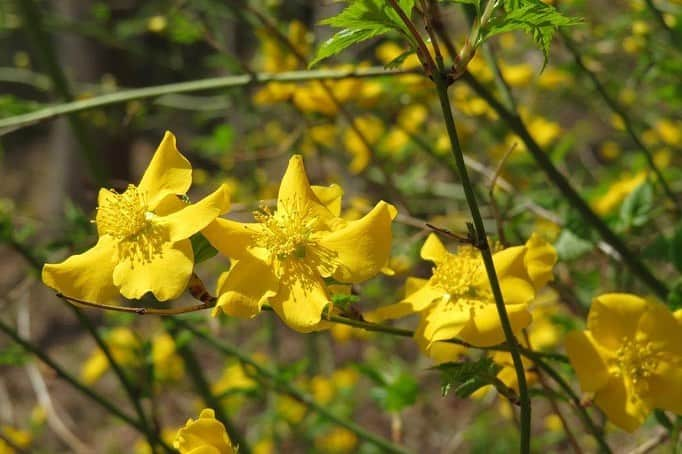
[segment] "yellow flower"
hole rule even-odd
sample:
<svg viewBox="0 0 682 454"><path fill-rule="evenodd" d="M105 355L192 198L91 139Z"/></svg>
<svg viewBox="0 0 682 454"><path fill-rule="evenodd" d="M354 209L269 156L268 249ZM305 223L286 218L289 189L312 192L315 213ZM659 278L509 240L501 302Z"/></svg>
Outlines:
<svg viewBox="0 0 682 454"><path fill-rule="evenodd" d="M266 300L287 325L300 332L312 331L320 322L322 311L331 300L323 279L331 278L340 283L358 283L371 278L387 267L391 246L391 222L398 212L391 204L381 201L364 217L355 221L346 221L340 217L342 189L336 185L325 187L310 186L300 154L291 158L281 183L275 213L267 210L255 213L256 223L242 223L219 218L202 232L221 253L233 259L232 269L221 276L218 283L219 298L214 313L221 309L230 316L255 317Z"/></svg>
<svg viewBox="0 0 682 454"><path fill-rule="evenodd" d="M189 419L183 428L179 429L176 435L173 443L173 447L179 450L180 454L234 454L238 451L232 444L222 423L215 418L214 410L206 408L201 411L198 419L195 420Z"/></svg>
<svg viewBox="0 0 682 454"><path fill-rule="evenodd" d="M435 234L430 234L421 250L421 258L435 262L431 279L409 279L407 283L406 298L399 303L382 308L369 315L368 319L379 319L396 318L419 312L422 318L415 332L415 339L425 352L440 362L448 357L452 360L459 350L457 346L445 345L438 342L457 338L477 346L490 346L500 343L505 339L480 253L477 249L469 245L460 246L456 254L450 253ZM513 247L496 252L493 258L513 332L517 333L531 323L531 315L527 305L536 297L536 290L540 289L551 279L553 266L557 259L556 253L550 244L533 234L525 245Z"/></svg>
<svg viewBox="0 0 682 454"><path fill-rule="evenodd" d="M176 345L174 340L168 333L163 333L154 337L152 341L152 362L154 369L154 374L156 379L162 381L175 381L181 379L184 374L184 364L181 357L176 352Z"/></svg>
<svg viewBox="0 0 682 454"><path fill-rule="evenodd" d="M646 172L641 172L633 176L625 177L614 183L609 187L608 191L591 204L592 205L596 213L603 215L607 214L614 210L630 193L646 180Z"/></svg>
<svg viewBox="0 0 682 454"><path fill-rule="evenodd" d="M128 368L139 367L141 364L141 352L142 346L139 340L132 331L127 327L116 327L106 334L104 339L115 361L123 367ZM84 363L80 373L81 378L85 384L92 384L98 381L105 372L109 369L110 365L108 360L102 350L97 349Z"/></svg>
<svg viewBox="0 0 682 454"><path fill-rule="evenodd" d="M8 425L4 425L0 427L0 434L4 435L14 446L23 449L28 449L32 441L32 436L30 432L18 429ZM0 438L0 454L14 454L18 452L15 449Z"/></svg>
<svg viewBox="0 0 682 454"><path fill-rule="evenodd" d="M357 436L349 430L341 427L336 427L323 434L316 437L314 443L317 450L322 453L337 454L342 454L356 452L356 449L358 442Z"/></svg>
<svg viewBox="0 0 682 454"><path fill-rule="evenodd" d="M356 127L367 142L366 144L357 133L355 128L349 127L346 131L344 137L344 145L353 157L349 167L350 173L357 174L363 171L368 165L373 152L367 145L371 146L377 143L384 133L384 125L380 118L370 115L364 115L355 118L354 123Z"/></svg>
<svg viewBox="0 0 682 454"><path fill-rule="evenodd" d="M525 86L530 83L534 75L534 71L531 65L524 63L519 64L501 64L500 69L506 81L510 86L515 87Z"/></svg>
<svg viewBox="0 0 682 454"><path fill-rule="evenodd" d="M651 410L657 408L682 414L682 331L679 323L667 307L660 303L629 294L612 293L602 295L594 299L588 317L586 331L569 333L566 339L566 348L571 363L575 370L583 392L594 394L594 403L602 409L613 424L629 432L634 431L642 424Z"/></svg>
<svg viewBox="0 0 682 454"><path fill-rule="evenodd" d="M185 289L193 269L193 253L189 237L198 232L229 208L228 190L223 186L196 204L187 205L181 202L177 195L185 194L190 187L192 170L188 161L177 151L174 135L167 131L138 186L130 184L124 192L119 194L112 190L100 189L95 223L100 238L94 247L59 264L45 264L41 278L46 285L70 297L101 303L114 302L119 292L127 298L137 299L151 291L158 300L164 301L178 297Z"/></svg>

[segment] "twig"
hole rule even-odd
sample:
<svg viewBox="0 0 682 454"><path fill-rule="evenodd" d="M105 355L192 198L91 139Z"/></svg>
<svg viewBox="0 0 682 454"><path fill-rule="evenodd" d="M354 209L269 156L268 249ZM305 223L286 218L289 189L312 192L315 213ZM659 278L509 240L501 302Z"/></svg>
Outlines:
<svg viewBox="0 0 682 454"><path fill-rule="evenodd" d="M382 67L363 68L336 70L322 70L294 71L278 73L258 73L256 77L245 74L211 78L126 90L122 90L87 99L58 104L29 113L0 119L0 136L38 122L59 116L142 99L156 98L163 95L179 93L186 93L224 88L239 87L251 84L264 84L270 82L299 82L313 80L337 80L347 78L367 78L385 76L404 75L415 71L387 70Z"/></svg>

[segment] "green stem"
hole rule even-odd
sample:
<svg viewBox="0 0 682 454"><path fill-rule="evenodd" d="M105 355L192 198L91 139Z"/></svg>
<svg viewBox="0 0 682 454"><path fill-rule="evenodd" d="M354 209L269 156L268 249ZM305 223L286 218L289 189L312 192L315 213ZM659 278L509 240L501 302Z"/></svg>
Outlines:
<svg viewBox="0 0 682 454"><path fill-rule="evenodd" d="M44 30L41 9L35 4L34 0L17 0L15 3L25 25L23 28L29 40L38 53L39 58L44 65L56 91L63 100L70 101L74 99L67 79L60 65L52 44L52 40ZM82 154L90 169L95 180L101 183L106 180L106 172L101 162L95 155L94 149L87 135L85 124L79 117L72 115L68 119L74 135L79 143Z"/></svg>
<svg viewBox="0 0 682 454"><path fill-rule="evenodd" d="M674 29L668 26L662 13L656 6L652 0L645 0L646 5L649 10L653 15L659 24L668 34L671 42L675 47L680 48L680 38Z"/></svg>
<svg viewBox="0 0 682 454"><path fill-rule="evenodd" d="M589 414L581 402L579 397L561 375L557 372L540 358L531 353L527 356L541 369L557 383L564 391L568 396L579 416L600 447L600 452L610 454L612 451L604 438L604 434L591 418Z"/></svg>
<svg viewBox="0 0 682 454"><path fill-rule="evenodd" d="M175 320L177 326L184 328L202 340L206 344L227 355L235 357L243 364L249 366L254 372L272 382L277 390L291 397L338 425L345 428L354 433L361 439L376 446L385 452L401 454L406 454L408 451L364 429L356 424L336 415L325 407L319 404L310 396L300 390L289 382L281 379L276 373L262 366L241 352L238 348L217 340L201 332L183 320Z"/></svg>
<svg viewBox="0 0 682 454"><path fill-rule="evenodd" d="M145 428L139 421L121 411L118 406L95 392L85 385L81 383L53 360L44 352L38 347L34 345L28 340L23 338L11 327L0 320L0 330L18 344L24 349L37 357L48 366L60 377L81 393L113 415L134 428L143 435L146 435ZM169 453L175 452L168 444L155 435L155 441L163 447Z"/></svg>
<svg viewBox="0 0 682 454"><path fill-rule="evenodd" d="M140 402L140 397L138 392L130 381L121 367L113 356L109 347L99 334L89 318L77 307L71 304L67 303L67 305L75 314L82 326L84 326L106 358L115 374L121 383L127 395L133 406L141 425L144 429L146 438L153 453L154 452L155 440L158 439L158 433L154 433L151 427Z"/></svg>
<svg viewBox="0 0 682 454"><path fill-rule="evenodd" d="M565 46L569 51L578 67L591 81L594 87L613 113L617 114L623 121L626 131L634 143L640 150L644 156L649 166L656 176L659 184L668 198L673 202L675 208L678 212L682 211L682 206L668 184L661 171L656 164L652 153L639 137L635 130L633 122L630 116L626 111L608 92L595 73L588 69L574 43L567 33L560 29L558 30L564 42Z"/></svg>
<svg viewBox="0 0 682 454"><path fill-rule="evenodd" d="M216 418L224 424L229 437L232 442L239 447L239 452L243 454L249 454L251 451L244 438L225 412L222 404L211 390L208 381L203 373L203 369L191 348L188 342L177 347L178 353L182 357L186 370L193 382L195 387L208 407L212 408L215 412ZM169 334L174 338L177 338L180 330L178 328L179 322L171 318L165 318L164 325Z"/></svg>
<svg viewBox="0 0 682 454"><path fill-rule="evenodd" d="M483 221L477 202L473 185L469 178L458 136L449 100L442 62L438 62L439 70L434 75L434 80L452 149L452 153L456 163L476 232L476 245L480 250L494 297L498 314L512 358L518 382L521 411L521 438L520 453L530 453L531 407L527 384L518 344L513 332L505 306L494 264Z"/></svg>
<svg viewBox="0 0 682 454"><path fill-rule="evenodd" d="M62 115L75 113L134 100L154 98L169 94L184 93L244 86L254 84L264 84L270 82L300 82L314 80L336 80L348 78L366 78L384 76L403 75L409 73L405 71L387 70L382 67L371 67L343 70L330 70L296 71L277 73L258 73L253 75L247 74L211 78L119 91L87 99L70 102L47 107L30 113L14 116L0 120L0 135L7 133L32 124Z"/></svg>
<svg viewBox="0 0 682 454"><path fill-rule="evenodd" d="M660 298L666 300L668 293L668 287L653 275L649 268L632 252L618 235L613 232L610 228L590 207L561 172L556 167L548 156L531 136L524 122L517 113L508 109L495 98L488 89L467 71L461 78L494 109L500 117L520 138L538 165L568 201L582 216L620 256L624 264Z"/></svg>

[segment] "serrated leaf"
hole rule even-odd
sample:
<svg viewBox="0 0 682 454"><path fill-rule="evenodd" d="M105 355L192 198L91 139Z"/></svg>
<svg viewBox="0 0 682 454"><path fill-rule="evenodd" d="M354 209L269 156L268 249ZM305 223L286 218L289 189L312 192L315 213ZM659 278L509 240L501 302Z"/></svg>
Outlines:
<svg viewBox="0 0 682 454"><path fill-rule="evenodd" d="M501 367L493 362L490 357L484 357L477 361L461 362L453 362L441 364L431 369L441 371L441 392L444 397L452 390L460 398L467 397L480 388L489 385L496 386L499 381L496 376Z"/></svg>
<svg viewBox="0 0 682 454"><path fill-rule="evenodd" d="M319 23L342 29L319 46L314 57L309 66L312 67L322 60L339 53L352 45L387 33L391 31L397 31L407 34L406 28L397 12L383 0L351 0L348 6L337 15L323 20ZM414 0L399 0L398 4L409 18L414 7Z"/></svg>
<svg viewBox="0 0 682 454"><path fill-rule="evenodd" d="M620 208L620 220L626 228L633 227L640 227L644 225L649 221L651 213L653 209L654 197L653 187L649 182L645 181L635 188L624 200Z"/></svg>
<svg viewBox="0 0 682 454"><path fill-rule="evenodd" d="M558 27L577 25L583 22L578 18L572 18L565 16L553 7L539 0L506 0L505 5L505 13L494 15L481 31L481 42L499 34L512 31L521 30L530 35L543 52L545 65L549 57L549 49L554 34Z"/></svg>

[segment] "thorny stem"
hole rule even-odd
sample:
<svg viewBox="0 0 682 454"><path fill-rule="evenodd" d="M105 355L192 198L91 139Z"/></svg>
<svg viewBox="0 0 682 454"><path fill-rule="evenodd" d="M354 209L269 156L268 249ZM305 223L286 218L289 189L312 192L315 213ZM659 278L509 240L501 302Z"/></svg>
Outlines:
<svg viewBox="0 0 682 454"><path fill-rule="evenodd" d="M309 408L333 422L355 433L359 438L380 448L385 452L401 454L408 453L405 449L394 444L364 429L359 425L338 416L327 408L319 404L312 398L287 381L283 380L274 372L262 366L241 352L238 348L210 337L183 320L176 320L178 327L184 328L199 338L204 342L224 354L235 357L244 365L255 371L259 375L271 381L276 389L300 402Z"/></svg>
<svg viewBox="0 0 682 454"><path fill-rule="evenodd" d="M520 453L530 453L531 410L531 406L525 374L518 343L514 335L504 302L484 224L477 202L474 187L469 178L462 149L460 145L448 94L447 73L441 57L436 63L436 71L431 75L435 84L452 149L452 154L455 161L474 225L476 238L474 238L475 244L480 251L494 298L496 307L504 333L506 342L509 347L517 377L521 410L521 434ZM395 0L389 0L390 4L403 19L410 30L414 30L415 34L414 38L419 42L423 42L412 21L406 17ZM492 10L490 6L496 0L490 0L486 8Z"/></svg>
<svg viewBox="0 0 682 454"><path fill-rule="evenodd" d="M146 429L141 422L126 414L120 410L118 406L93 391L88 387L80 382L60 366L38 347L22 337L11 327L0 320L0 330L18 344L24 349L37 357L48 366L60 377L81 393L127 424L134 428L139 432L144 435L146 434ZM153 434L155 441L163 447L167 452L171 453L176 452L156 434Z"/></svg>

